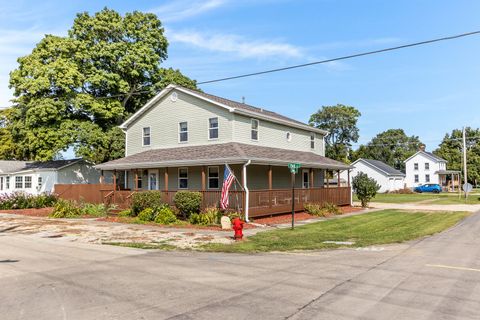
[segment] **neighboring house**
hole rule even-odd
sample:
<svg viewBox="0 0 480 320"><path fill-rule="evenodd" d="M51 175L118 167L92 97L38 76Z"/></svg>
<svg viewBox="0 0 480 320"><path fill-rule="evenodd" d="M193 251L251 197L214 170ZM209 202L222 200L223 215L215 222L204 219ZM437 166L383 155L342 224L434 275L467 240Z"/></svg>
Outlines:
<svg viewBox="0 0 480 320"><path fill-rule="evenodd" d="M198 190L218 197L222 186L225 163L230 166L241 183L231 190L245 190L247 207L270 208L270 210L256 210L257 213L274 212L271 208L277 206L287 210L292 201L290 193L291 177L287 163L301 163L301 168L296 180L296 187L303 189L324 188L325 170L334 171L350 169L348 165L325 157L325 144L324 139L328 132L270 111L205 93L188 89L174 85L169 85L120 126L126 135L125 157L95 166L96 168L114 173L117 187L128 190L160 190L171 192L179 190ZM300 203L313 199L298 193L302 197L294 200Z"/></svg>
<svg viewBox="0 0 480 320"><path fill-rule="evenodd" d="M73 159L71 160L35 161L0 161L0 194L16 192L20 191L32 194L48 193L53 192L54 184L73 184L98 183L100 174L94 167L81 159Z"/></svg>
<svg viewBox="0 0 480 320"><path fill-rule="evenodd" d="M351 172L352 177L355 177L360 171L366 174L371 178L375 179L380 186L381 187L378 192L382 193L401 189L405 187L405 174L383 162L378 160L366 159L361 158L350 164L354 167ZM346 173L342 173L342 177L346 176Z"/></svg>
<svg viewBox="0 0 480 320"><path fill-rule="evenodd" d="M432 184L440 184L445 189L453 189L460 185L460 172L453 170L447 170L447 161L430 152L421 150L416 153L404 161L406 166L406 187L413 188L420 185L429 183Z"/></svg>

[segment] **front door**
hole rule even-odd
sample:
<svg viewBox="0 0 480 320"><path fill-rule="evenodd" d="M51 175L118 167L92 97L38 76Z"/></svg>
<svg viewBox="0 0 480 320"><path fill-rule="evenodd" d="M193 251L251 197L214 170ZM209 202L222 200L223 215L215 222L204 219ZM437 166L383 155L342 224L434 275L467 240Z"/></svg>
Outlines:
<svg viewBox="0 0 480 320"><path fill-rule="evenodd" d="M158 170L149 170L148 173L148 184L149 190L158 190L159 175Z"/></svg>
<svg viewBox="0 0 480 320"><path fill-rule="evenodd" d="M310 186L309 175L309 171L308 169L304 169L303 171L302 169L302 187L305 188L309 188Z"/></svg>

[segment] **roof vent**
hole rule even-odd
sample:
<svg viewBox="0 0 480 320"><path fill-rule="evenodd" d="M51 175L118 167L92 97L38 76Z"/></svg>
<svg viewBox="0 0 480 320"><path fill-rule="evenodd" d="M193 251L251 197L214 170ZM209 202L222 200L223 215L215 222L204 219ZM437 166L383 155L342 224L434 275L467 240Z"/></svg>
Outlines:
<svg viewBox="0 0 480 320"><path fill-rule="evenodd" d="M245 98L246 97L242 96L242 103L245 104Z"/></svg>

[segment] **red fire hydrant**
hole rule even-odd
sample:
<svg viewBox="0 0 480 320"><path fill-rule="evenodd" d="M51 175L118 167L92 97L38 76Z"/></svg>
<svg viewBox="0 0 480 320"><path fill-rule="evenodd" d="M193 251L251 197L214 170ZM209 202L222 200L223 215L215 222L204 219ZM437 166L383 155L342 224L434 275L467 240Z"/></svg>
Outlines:
<svg viewBox="0 0 480 320"><path fill-rule="evenodd" d="M235 217L232 222L232 226L234 231L234 236L235 240L241 240L243 237L243 231L242 233L244 223L239 217Z"/></svg>

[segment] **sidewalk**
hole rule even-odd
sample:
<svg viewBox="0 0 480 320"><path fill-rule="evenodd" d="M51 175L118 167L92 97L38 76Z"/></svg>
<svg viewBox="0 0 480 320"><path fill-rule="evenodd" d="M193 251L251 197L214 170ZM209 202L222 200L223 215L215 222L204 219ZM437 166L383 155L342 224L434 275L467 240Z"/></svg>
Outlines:
<svg viewBox="0 0 480 320"><path fill-rule="evenodd" d="M393 209L416 210L439 211L460 211L475 212L480 211L480 205L457 204L445 205L430 204L418 203L385 203L371 202L369 205L370 208L381 209ZM360 203L354 203L354 205L360 205Z"/></svg>

